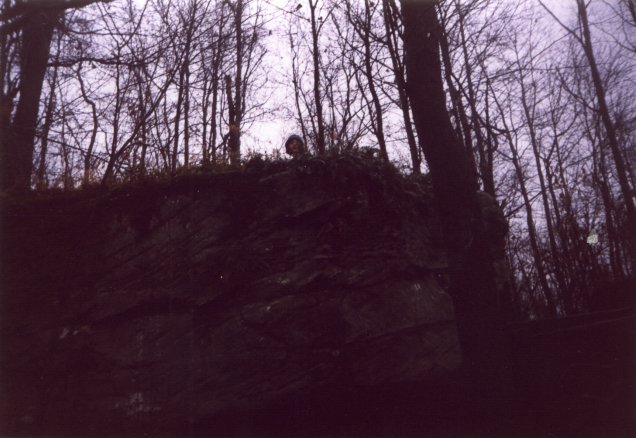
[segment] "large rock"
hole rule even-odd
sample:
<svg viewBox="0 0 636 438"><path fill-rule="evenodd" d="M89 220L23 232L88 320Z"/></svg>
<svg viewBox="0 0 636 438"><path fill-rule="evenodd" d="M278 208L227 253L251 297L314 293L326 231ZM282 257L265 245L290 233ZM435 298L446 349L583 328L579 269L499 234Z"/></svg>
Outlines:
<svg viewBox="0 0 636 438"><path fill-rule="evenodd" d="M438 280L445 267L434 209L425 182L406 179L389 167L351 156L323 160L313 159L273 164L254 162L242 172L184 176L172 182L147 182L111 191L52 195L24 202L6 201L3 208L2 377L2 426L8 431L135 432L151 423L158 428L196 424L228 410L257 409L288 398L301 400L327 388L342 386L363 387L427 381L458 367L460 360L452 303Z"/></svg>

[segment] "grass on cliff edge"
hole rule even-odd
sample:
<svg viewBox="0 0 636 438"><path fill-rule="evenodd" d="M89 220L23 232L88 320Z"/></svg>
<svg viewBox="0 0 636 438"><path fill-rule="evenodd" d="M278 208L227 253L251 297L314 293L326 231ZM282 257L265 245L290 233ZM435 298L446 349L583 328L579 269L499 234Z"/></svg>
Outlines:
<svg viewBox="0 0 636 438"><path fill-rule="evenodd" d="M373 156L366 151L352 151L339 153L329 153L319 156L309 155L293 159L282 159L256 154L237 165L221 164L192 166L179 168L175 174L167 170L155 170L142 175L134 175L105 184L95 183L70 189L58 188L50 188L42 190L34 190L24 193L8 193L0 192L0 204L18 206L22 204L57 202L75 202L88 199L113 200L133 194L142 195L146 192L169 192L200 184L209 184L221 178L262 178L266 176L290 170L307 170L310 174L313 170L341 179L344 185L347 180L360 178L369 179L382 186L408 192L431 196L432 192L428 175L408 174L393 163L382 160Z"/></svg>

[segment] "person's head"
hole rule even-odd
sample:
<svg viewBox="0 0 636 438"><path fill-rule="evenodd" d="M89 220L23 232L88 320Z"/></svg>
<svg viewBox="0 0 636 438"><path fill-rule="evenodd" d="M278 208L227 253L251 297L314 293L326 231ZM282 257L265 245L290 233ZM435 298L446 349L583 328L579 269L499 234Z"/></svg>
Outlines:
<svg viewBox="0 0 636 438"><path fill-rule="evenodd" d="M285 147L286 153L292 156L297 156L305 153L305 145L304 141L301 136L294 134L289 136L285 143Z"/></svg>

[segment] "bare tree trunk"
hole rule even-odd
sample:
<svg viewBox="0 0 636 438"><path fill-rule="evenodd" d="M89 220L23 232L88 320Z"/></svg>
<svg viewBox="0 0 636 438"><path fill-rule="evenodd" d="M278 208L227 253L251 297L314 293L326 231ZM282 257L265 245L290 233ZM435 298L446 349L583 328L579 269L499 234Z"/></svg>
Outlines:
<svg viewBox="0 0 636 438"><path fill-rule="evenodd" d="M307 140L307 130L305 125L303 116L301 108L300 95L301 93L300 76L298 73L296 61L297 61L298 55L296 51L296 47L294 44L293 36L291 30L289 32L289 38L290 48L292 55L291 59L292 61L292 84L294 88L294 97L295 107L298 119L301 129L302 137Z"/></svg>
<svg viewBox="0 0 636 438"><path fill-rule="evenodd" d="M467 101L471 111L471 115L470 119L475 139L475 148L477 151L479 159L478 164L479 174L483 183L484 191L495 197L494 177L493 172L492 161L489 161L489 155L487 151L488 145L484 142L481 123L477 106L477 98L473 83L473 79L472 66L469 59L469 49L467 43L464 25L464 14L461 10L459 2L455 0L459 17L458 21L459 25L459 33L461 41L462 53L464 60L466 79ZM474 160L472 141L468 146L471 153L470 157Z"/></svg>
<svg viewBox="0 0 636 438"><path fill-rule="evenodd" d="M9 63L10 51L10 46L6 32L0 32L0 142L5 140L9 134L11 122L11 115L13 103L13 97L6 94L9 90L7 90L9 84L7 76ZM3 0L3 7L6 11L11 5L11 0ZM4 152L4 146L0 146L0 160L4 160L3 156ZM0 182L0 187L4 187L2 182Z"/></svg>
<svg viewBox="0 0 636 438"><path fill-rule="evenodd" d="M107 166L103 178L103 183L111 182L115 174L115 167L120 156L118 148L119 141L120 119L120 115L123 102L123 94L121 80L121 66L118 61L115 68L115 98L113 114L113 130ZM121 51L118 47L117 59L121 59Z"/></svg>
<svg viewBox="0 0 636 438"><path fill-rule="evenodd" d="M320 71L320 53L318 40L319 34L319 29L316 18L316 10L318 1L309 0L311 26L312 48L313 74L313 88L316 113L317 130L316 147L318 154L325 154L325 134L324 117L322 105Z"/></svg>
<svg viewBox="0 0 636 438"><path fill-rule="evenodd" d="M240 163L241 151L241 126L243 114L243 79L244 34L243 30L244 8L245 6L243 0L238 0L231 8L234 15L234 31L236 48L236 69L234 73L234 81L233 85L231 75L226 75L226 90L228 105L228 121L229 125L228 138L228 144L229 160L231 164L235 165Z"/></svg>
<svg viewBox="0 0 636 438"><path fill-rule="evenodd" d="M421 159L414 131L410 113L411 106L409 100L406 86L405 71L401 56L398 49L397 21L399 18L397 7L394 0L383 0L383 5L385 29L387 36L386 40L390 55L397 87L400 106L403 116L409 149L414 173L419 174L421 171Z"/></svg>
<svg viewBox="0 0 636 438"><path fill-rule="evenodd" d="M66 136L67 123L63 122L61 132L61 141L60 143L62 151L61 155L63 163L62 186L65 189L69 189L73 187L72 181L71 168L70 157L70 153ZM66 107L66 103L62 108L62 112L61 117L64 122L67 116L66 114L67 110Z"/></svg>
<svg viewBox="0 0 636 438"><path fill-rule="evenodd" d="M178 167L179 153L180 126L184 95L185 90L184 87L185 65L181 65L178 84L178 92L176 106L176 112L174 122L174 134L171 163L171 172L174 176Z"/></svg>
<svg viewBox="0 0 636 438"><path fill-rule="evenodd" d="M203 95L202 108L202 122L201 143L202 163L205 167L210 164L208 140L208 114L210 107L210 100L212 89L212 87L207 68L204 72L202 95ZM201 54L201 62L205 63L205 59L202 49Z"/></svg>
<svg viewBox="0 0 636 438"><path fill-rule="evenodd" d="M217 120L218 114L220 74L223 51L222 48L225 41L219 41L216 49L211 68L211 95L210 114L209 118L210 124L210 130L208 142L210 152L208 155L212 163L217 163L217 128L218 130ZM223 27L219 27L219 35L221 32Z"/></svg>
<svg viewBox="0 0 636 438"><path fill-rule="evenodd" d="M82 65L80 62L77 72L77 78L80 85L80 90L84 100L91 108L92 119L93 125L91 133L91 137L84 159L84 163L82 183L87 186L90 181L93 152L96 140L99 124L96 103L90 99L87 93L81 71L82 69Z"/></svg>
<svg viewBox="0 0 636 438"><path fill-rule="evenodd" d="M144 65L140 68L143 69L144 75L141 75L140 69L135 70L138 76L138 90L139 108L138 115L139 119L137 123L141 124L140 131L141 129L140 135L141 151L139 161L139 173L143 176L146 172L146 161L148 145L148 126L149 122L148 117L148 105L152 103L150 87L149 83L150 79L147 70L147 66ZM95 117L95 113L93 110L94 120L94 133L96 133L97 125L97 120ZM92 146L90 149L92 155ZM86 157L90 157L88 153Z"/></svg>
<svg viewBox="0 0 636 438"><path fill-rule="evenodd" d="M53 69L52 77L49 84L50 92L46 106L46 107L40 140L40 153L38 167L36 173L36 187L39 189L43 189L47 187L46 174L46 167L48 148L48 138L53 121L56 97L56 91L58 79L58 66L56 65ZM56 58L59 59L60 47L60 39L58 39Z"/></svg>
<svg viewBox="0 0 636 438"><path fill-rule="evenodd" d="M226 82L226 95L228 102L228 121L229 125L228 140L228 147L230 164L235 165L239 163L240 157L239 153L240 149L240 132L237 125L236 104L232 92L232 79L228 74L225 78Z"/></svg>
<svg viewBox="0 0 636 438"><path fill-rule="evenodd" d="M10 127L4 126L8 135L0 144L0 189L9 190L25 191L30 189L33 164L34 140L38 115L40 97L49 56L50 45L54 29L65 9L82 7L97 1L112 1L110 0L68 0L64 2L44 2L40 5L32 5L27 2L4 3L8 7L4 12L5 17L10 18L20 17L22 47L20 55L20 95L13 122ZM4 111L6 102L0 102ZM3 33L7 30L3 27L0 31Z"/></svg>
<svg viewBox="0 0 636 438"><path fill-rule="evenodd" d="M56 9L43 9L28 12L25 18L22 33L22 47L20 63L20 96L7 141L2 141L1 168L2 188L6 190L15 190L22 191L29 190L31 183L32 162L34 147L34 140L39 107L39 101L49 55L49 50L54 28L60 18L60 11Z"/></svg>
<svg viewBox="0 0 636 438"><path fill-rule="evenodd" d="M440 28L437 17L435 1L402 0L402 12L404 27L404 43L406 52L407 88L412 106L416 127L423 151L429 166L434 192L440 213L449 260L450 292L455 304L459 334L466 367L475 372L481 372L486 379L494 378L493 370L487 363L500 355L501 342L498 327L500 319L494 269L488 247L489 243L484 231L477 194L477 183L476 172L465 150L456 137L446 110L439 52Z"/></svg>
<svg viewBox="0 0 636 438"><path fill-rule="evenodd" d="M450 54L450 50L448 42L448 35L444 32L441 33L440 41L441 56L444 68L444 72L446 83L449 89L449 93L455 114L459 124L459 131L462 135L464 147L467 151L472 151L472 136L470 130L470 124L463 104L461 98L461 93L455 86L452 71L452 64Z"/></svg>
<svg viewBox="0 0 636 438"><path fill-rule="evenodd" d="M373 123L372 128L377 139L380 150L380 155L383 160L388 161L388 156L384 131L383 109L376 89L373 71L373 64L371 48L372 16L371 4L369 0L364 0L364 21L358 19L358 17L352 17L350 7L347 8L347 12L349 21L356 31L362 41L364 52L364 72L371 97L369 108Z"/></svg>
<svg viewBox="0 0 636 438"><path fill-rule="evenodd" d="M190 161L190 119L189 115L190 111L190 80L189 59L186 67L184 87L184 128L183 126L184 134L184 166L188 168Z"/></svg>
<svg viewBox="0 0 636 438"><path fill-rule="evenodd" d="M212 100L211 104L210 125L210 129L209 146L211 150L211 162L216 164L217 160L217 116L218 94L219 81L218 72L213 76L212 83Z"/></svg>

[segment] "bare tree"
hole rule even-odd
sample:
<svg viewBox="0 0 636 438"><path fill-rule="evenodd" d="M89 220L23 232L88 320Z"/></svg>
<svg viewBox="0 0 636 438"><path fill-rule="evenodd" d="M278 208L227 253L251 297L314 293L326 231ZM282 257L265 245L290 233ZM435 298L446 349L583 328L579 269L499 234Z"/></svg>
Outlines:
<svg viewBox="0 0 636 438"><path fill-rule="evenodd" d="M376 37L374 34L374 19L378 12L380 5L376 3L372 3L368 0L364 0L363 11L358 11L353 9L352 5L347 4L346 11L348 20L350 24L354 29L361 43L361 52L363 64L363 68L358 69L364 78L370 98L365 98L369 110L368 112L371 118L371 129L377 139L381 158L388 161L388 156L387 147L384 130L384 109L376 86L377 78L376 66L380 64L377 60L377 48L372 47ZM362 96L366 96L365 92Z"/></svg>
<svg viewBox="0 0 636 438"><path fill-rule="evenodd" d="M588 6L584 0L576 0L578 19L578 29L571 28L564 24L544 3L540 2L544 8L581 47L587 60L596 98L597 110L603 125L614 163L616 173L627 214L627 226L630 243L631 265L636 267L636 207L634 201L634 191L629 182L627 166L620 147L614 121L606 98L607 92L600 73L595 54L588 15Z"/></svg>
<svg viewBox="0 0 636 438"><path fill-rule="evenodd" d="M480 217L480 209L477 197L477 177L467 153L456 136L447 113L439 52L439 44L441 32L434 1L402 0L402 14L404 25L404 41L406 53L407 86L419 139L430 170L434 191L441 217L449 262L450 289L456 308L460 340L467 366L474 370L488 371L482 360L487 350L491 360L497 353L497 326L499 320L494 267L488 251L488 243Z"/></svg>
<svg viewBox="0 0 636 438"><path fill-rule="evenodd" d="M0 19L4 22L0 33L21 32L20 72L19 99L11 126L4 136L9 140L4 142L1 153L2 189L26 190L30 189L35 130L39 109L39 101L48 60L53 31L58 24L61 16L66 9L86 6L100 0L69 0L67 1L43 1L17 2L4 10Z"/></svg>
<svg viewBox="0 0 636 438"><path fill-rule="evenodd" d="M394 0L383 0L383 15L385 28L386 42L386 46L389 53L397 91L398 95L398 105L401 111L404 122L404 126L413 170L414 173L420 173L421 163L421 156L413 126L411 114L411 108L406 87L406 73L404 63L404 53L401 49L402 32L401 25L401 14Z"/></svg>

